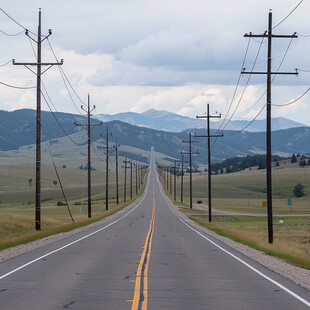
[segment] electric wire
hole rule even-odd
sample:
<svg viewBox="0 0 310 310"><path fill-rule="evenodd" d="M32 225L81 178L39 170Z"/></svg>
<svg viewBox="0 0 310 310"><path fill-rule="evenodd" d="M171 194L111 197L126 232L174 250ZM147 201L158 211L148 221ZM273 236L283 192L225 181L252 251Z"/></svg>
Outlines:
<svg viewBox="0 0 310 310"><path fill-rule="evenodd" d="M272 28L274 29L276 28L285 21L296 9L300 6L303 1L304 0L301 0L293 9L290 13L277 24Z"/></svg>
<svg viewBox="0 0 310 310"><path fill-rule="evenodd" d="M287 106L292 104L296 102L306 95L309 91L310 90L310 86L304 93L294 100L288 103L284 104L272 104L270 105L280 107L284 106Z"/></svg>
<svg viewBox="0 0 310 310"><path fill-rule="evenodd" d="M79 146L79 143L75 142L68 134L61 124L60 123L56 116L55 115L54 111L51 109L50 105L43 92L41 91L40 91L42 96L54 118L59 126L66 136L71 142L77 146Z"/></svg>
<svg viewBox="0 0 310 310"><path fill-rule="evenodd" d="M61 188L62 193L65 200L68 211L72 221L74 224L74 220L70 209L69 204L66 197L64 190L59 174L54 160L51 151L48 140L46 140L46 141L47 147L49 151L55 171L59 184ZM41 122L40 126L42 130L42 132L45 138L46 139L46 137L44 133L44 129L42 124Z"/></svg>
<svg viewBox="0 0 310 310"><path fill-rule="evenodd" d="M227 134L231 136L232 135L234 135L242 132L254 122L261 113L266 106L268 104L265 104L258 113L245 127L240 130L237 131L230 134Z"/></svg>
<svg viewBox="0 0 310 310"><path fill-rule="evenodd" d="M9 60L9 61L1 65L0 66L1 67L3 67L9 64L12 60Z"/></svg>
<svg viewBox="0 0 310 310"><path fill-rule="evenodd" d="M300 34L302 33L298 33L296 34L302 37L310 37L310 35Z"/></svg>
<svg viewBox="0 0 310 310"><path fill-rule="evenodd" d="M73 87L67 76L62 68L63 67L59 67L59 69L62 73L63 78L66 80L69 85L76 96L82 104L86 105L84 101L82 100ZM53 54L56 60L57 62L58 60L58 59L54 50L48 37L47 39L48 43ZM73 102L75 106L76 106L73 100L72 98L72 100ZM79 113L82 113L79 111L78 109Z"/></svg>
<svg viewBox="0 0 310 310"><path fill-rule="evenodd" d="M250 80L256 64L262 47L262 43L264 38L262 38L261 43L260 45L257 53L253 64L249 75L245 85L243 91L237 104L233 112L228 121L222 129L223 131L227 127L230 122L235 114L237 109L239 106L242 100L249 83Z"/></svg>
<svg viewBox="0 0 310 310"><path fill-rule="evenodd" d="M1 8L0 7L0 11L1 11L10 19L18 25L25 30L27 30L31 33L35 35L36 35L35 33L29 30L17 21L11 16Z"/></svg>
<svg viewBox="0 0 310 310"><path fill-rule="evenodd" d="M22 33L24 33L24 30L23 30L20 32L15 34L11 34L7 33L4 31L0 29L0 32L5 35L8 36L12 37L13 36L17 36L21 34Z"/></svg>
<svg viewBox="0 0 310 310"><path fill-rule="evenodd" d="M8 87L16 89L32 89L37 87L35 86L23 87L11 85L12 84L8 84L0 81L0 85L1 84Z"/></svg>

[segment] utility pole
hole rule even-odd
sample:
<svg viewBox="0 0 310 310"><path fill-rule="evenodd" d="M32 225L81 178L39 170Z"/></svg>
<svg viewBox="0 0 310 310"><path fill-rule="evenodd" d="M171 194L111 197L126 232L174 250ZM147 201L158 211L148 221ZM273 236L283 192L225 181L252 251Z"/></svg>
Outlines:
<svg viewBox="0 0 310 310"><path fill-rule="evenodd" d="M172 195L172 166L171 164L169 168L170 174L170 195Z"/></svg>
<svg viewBox="0 0 310 310"><path fill-rule="evenodd" d="M130 161L130 196L131 200L133 196L132 193L132 182L133 184L132 179L132 165L133 167L132 158Z"/></svg>
<svg viewBox="0 0 310 310"><path fill-rule="evenodd" d="M116 165L116 203L119 204L119 192L118 175L118 147L120 146L117 142L117 138L116 141L115 145L112 146L115 148Z"/></svg>
<svg viewBox="0 0 310 310"><path fill-rule="evenodd" d="M184 161L184 156L182 153L181 160L177 160L177 162L181 163L181 191L180 195L181 199L180 198L182 204L183 202L183 183L184 167L184 162L188 162L186 161Z"/></svg>
<svg viewBox="0 0 310 310"><path fill-rule="evenodd" d="M107 124L106 135L106 139L105 137L106 142L106 146L105 147L99 146L96 148L101 149L105 149L106 153L106 210L108 210L109 192L109 164L108 166L109 160L109 137L108 126ZM101 136L104 138L104 137L102 134Z"/></svg>
<svg viewBox="0 0 310 310"><path fill-rule="evenodd" d="M267 70L267 72L247 72L243 68L242 74L260 74L267 75L267 87L266 120L266 133L267 173L267 203L268 225L268 242L273 244L273 222L272 199L272 160L271 156L272 152L271 141L271 91L272 75L298 75L297 68L295 72L272 72L272 38L298 38L296 32L292 35L274 35L272 32L273 29L272 24L272 13L271 9L269 13L268 24L268 30L263 34L259 35L255 35L250 32L249 34L245 34L244 37L257 38L267 38L268 40Z"/></svg>
<svg viewBox="0 0 310 310"><path fill-rule="evenodd" d="M176 201L176 159L174 162L174 201Z"/></svg>
<svg viewBox="0 0 310 310"><path fill-rule="evenodd" d="M41 227L41 125L41 75L55 65L63 65L63 61L61 58L61 62L51 63L42 63L41 58L41 46L42 42L48 38L52 33L52 31L50 28L47 35L42 38L41 31L41 7L39 10L39 19L37 39L36 40L30 36L28 30L25 31L26 36L27 36L33 41L37 44L37 62L33 63L16 63L14 58L12 61L13 65L23 65L37 76L37 81L36 94L37 102L36 125L36 187L35 210L35 229L40 231ZM36 72L31 69L30 70L30 66L36 66L37 70ZM41 66L48 66L42 73Z"/></svg>
<svg viewBox="0 0 310 310"><path fill-rule="evenodd" d="M213 221L212 220L212 216L211 211L212 213L211 201L212 203L211 196L211 153L210 138L213 137L223 137L223 134L215 135L210 135L210 118L221 118L221 114L219 115L212 116L209 112L209 102L207 105L207 115L200 116L196 116L197 119L202 118L206 118L207 120L207 135L195 135L195 137L207 137L208 139L208 186L208 202L209 218L209 222Z"/></svg>
<svg viewBox="0 0 310 310"><path fill-rule="evenodd" d="M191 139L193 133L189 132L189 140L187 141L181 141L184 143L189 143L189 152L181 152L181 154L187 154L189 155L190 173L190 208L192 208L192 155L197 155L200 153L196 152L192 152L192 143L199 142Z"/></svg>
<svg viewBox="0 0 310 310"><path fill-rule="evenodd" d="M101 122L97 124L91 124L90 121L91 112L95 109L95 104L91 110L90 109L90 96L88 93L88 100L87 111L81 104L81 109L84 110L87 114L88 123L86 124L81 124L75 123L76 126L80 126L87 130L88 134L88 161L87 165L88 171L88 218L91 218L91 154L90 150L91 140L91 127L94 127L102 125L102 122Z"/></svg>
<svg viewBox="0 0 310 310"><path fill-rule="evenodd" d="M137 172L138 164L137 163L133 163L133 164L135 167L135 179L136 185L135 183L136 191L136 197L138 194L138 183Z"/></svg>
<svg viewBox="0 0 310 310"><path fill-rule="evenodd" d="M169 167L167 164L166 171L166 181L167 193L169 189L169 183L168 179L169 175Z"/></svg>
<svg viewBox="0 0 310 310"><path fill-rule="evenodd" d="M127 183L126 185L127 170L128 167L127 166L128 162L129 163L131 162L127 160L127 158L122 162L126 165L123 167L125 169L124 184L124 202L126 202L126 191Z"/></svg>

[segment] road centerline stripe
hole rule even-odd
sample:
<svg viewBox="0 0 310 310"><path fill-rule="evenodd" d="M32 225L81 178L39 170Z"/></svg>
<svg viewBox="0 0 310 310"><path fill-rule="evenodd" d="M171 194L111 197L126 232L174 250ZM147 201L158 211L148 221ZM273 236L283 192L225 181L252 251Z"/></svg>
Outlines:
<svg viewBox="0 0 310 310"><path fill-rule="evenodd" d="M148 291L148 271L150 259L152 241L153 237L154 230L155 216L155 202L154 179L154 173L153 176L153 198L152 217L150 223L148 232L145 241L144 245L143 250L137 272L135 284L134 297L132 306L132 310L136 310L140 309L145 310L147 309Z"/></svg>

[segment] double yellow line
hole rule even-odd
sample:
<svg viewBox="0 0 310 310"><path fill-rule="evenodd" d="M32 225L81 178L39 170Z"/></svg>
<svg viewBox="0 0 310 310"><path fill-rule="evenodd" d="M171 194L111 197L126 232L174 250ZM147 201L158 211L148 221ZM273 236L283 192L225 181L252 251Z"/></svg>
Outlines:
<svg viewBox="0 0 310 310"><path fill-rule="evenodd" d="M135 283L135 289L133 302L132 306L132 310L138 310L140 305L140 309L145 310L147 309L148 293L148 271L150 259L152 239L153 238L155 218L155 204L154 181L154 175L153 177L153 201L152 216L149 228L145 242L143 248L143 253L142 253L137 272Z"/></svg>

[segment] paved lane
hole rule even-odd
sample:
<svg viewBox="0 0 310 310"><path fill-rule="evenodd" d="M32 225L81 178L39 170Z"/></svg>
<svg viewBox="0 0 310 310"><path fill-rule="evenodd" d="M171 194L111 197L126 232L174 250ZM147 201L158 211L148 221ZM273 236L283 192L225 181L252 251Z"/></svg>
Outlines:
<svg viewBox="0 0 310 310"><path fill-rule="evenodd" d="M234 251L203 233L196 231L180 220L170 207L162 193L152 165L146 192L140 204L117 220L25 254L0 264L0 301L1 309L239 309L309 309L306 303L310 300L309 291L303 289ZM265 277L272 279L277 282L273 283ZM23 267L28 261L33 263Z"/></svg>

